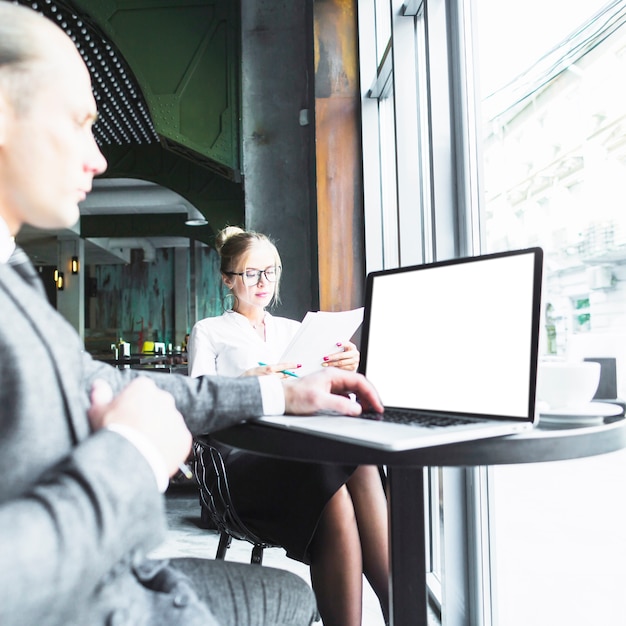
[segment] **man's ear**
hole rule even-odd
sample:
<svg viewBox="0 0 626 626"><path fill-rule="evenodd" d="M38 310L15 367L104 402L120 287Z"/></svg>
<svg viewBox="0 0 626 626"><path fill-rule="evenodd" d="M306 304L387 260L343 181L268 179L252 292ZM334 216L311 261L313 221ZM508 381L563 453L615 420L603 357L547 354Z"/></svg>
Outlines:
<svg viewBox="0 0 626 626"><path fill-rule="evenodd" d="M4 145L8 135L8 130L10 121L13 114L13 108L4 93L0 89L0 146Z"/></svg>
<svg viewBox="0 0 626 626"><path fill-rule="evenodd" d="M6 129L8 121L7 119L8 109L7 110L8 105L4 97L4 93L0 92L0 145L3 145L5 140L6 134Z"/></svg>

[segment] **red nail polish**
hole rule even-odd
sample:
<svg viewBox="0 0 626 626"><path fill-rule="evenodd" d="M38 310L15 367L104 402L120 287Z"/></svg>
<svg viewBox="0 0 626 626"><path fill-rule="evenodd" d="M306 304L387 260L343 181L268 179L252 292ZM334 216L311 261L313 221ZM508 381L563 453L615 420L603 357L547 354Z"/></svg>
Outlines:
<svg viewBox="0 0 626 626"><path fill-rule="evenodd" d="M327 357L326 355L324 358L324 361L328 361L329 359L328 355Z"/></svg>
<svg viewBox="0 0 626 626"><path fill-rule="evenodd" d="M302 364L298 364L297 363L296 368L301 368L302 366Z"/></svg>
<svg viewBox="0 0 626 626"><path fill-rule="evenodd" d="M342 344L341 342L337 342L336 346L337 345L339 347L343 346L342 345Z"/></svg>

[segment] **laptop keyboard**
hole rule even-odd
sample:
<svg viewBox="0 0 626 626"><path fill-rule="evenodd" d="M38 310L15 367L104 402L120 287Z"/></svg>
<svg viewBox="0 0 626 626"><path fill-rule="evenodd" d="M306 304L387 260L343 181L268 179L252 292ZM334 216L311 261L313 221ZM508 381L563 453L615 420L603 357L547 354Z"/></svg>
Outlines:
<svg viewBox="0 0 626 626"><path fill-rule="evenodd" d="M470 420L465 418L454 416L431 415L425 414L418 414L414 412L400 409L386 409L383 414L370 411L364 411L360 417L377 421L381 421L426 427L438 427L455 426L475 423L475 420Z"/></svg>

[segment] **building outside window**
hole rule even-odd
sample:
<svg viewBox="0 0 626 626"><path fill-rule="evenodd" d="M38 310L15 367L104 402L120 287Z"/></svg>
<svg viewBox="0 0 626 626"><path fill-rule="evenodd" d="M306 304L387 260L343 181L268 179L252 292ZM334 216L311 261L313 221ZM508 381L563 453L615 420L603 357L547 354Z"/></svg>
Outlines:
<svg viewBox="0 0 626 626"><path fill-rule="evenodd" d="M626 72L626 8L623 2L590 1L581 5L555 1L528 6L504 13L502 3L480 0L476 3L482 109L484 196L482 208L483 248L488 251L542 245L546 254L546 294L542 354L560 357L589 355L589 349L602 351L597 356L616 356L605 351L626 350L626 130L626 93L621 84ZM626 391L626 370L621 385Z"/></svg>
<svg viewBox="0 0 626 626"><path fill-rule="evenodd" d="M487 252L540 245L545 253L541 359L617 358L618 396L626 398L626 91L621 87L626 71L626 3L597 0L585 3L572 3L559 0L503 3L492 0L472 0L473 38L476 45L475 77L479 86L478 149L481 176L479 213L481 250ZM497 626L619 624L624 618L626 606L621 589L626 581L626 545L619 530L626 521L620 507L623 496L622 476L626 475L626 454L620 453L566 462L492 468L489 472L492 622Z"/></svg>

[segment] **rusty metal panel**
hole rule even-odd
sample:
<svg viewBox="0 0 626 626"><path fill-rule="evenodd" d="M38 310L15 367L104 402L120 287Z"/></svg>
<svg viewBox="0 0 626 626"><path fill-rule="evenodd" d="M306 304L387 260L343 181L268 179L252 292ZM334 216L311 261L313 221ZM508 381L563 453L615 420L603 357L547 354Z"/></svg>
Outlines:
<svg viewBox="0 0 626 626"><path fill-rule="evenodd" d="M364 244L360 126L360 96L358 82L356 0L330 0L315 3L315 35L316 153L320 295L320 309L325 310L344 310L362 305L364 274Z"/></svg>
<svg viewBox="0 0 626 626"><path fill-rule="evenodd" d="M355 113L355 103L350 99L342 98L318 100L316 108L317 132L317 174L320 298L322 310L346 310L360 304L363 280L359 252L362 246L359 237L360 230L359 226L361 209L360 184L360 171L356 163L359 156L359 147L355 129L351 128Z"/></svg>

